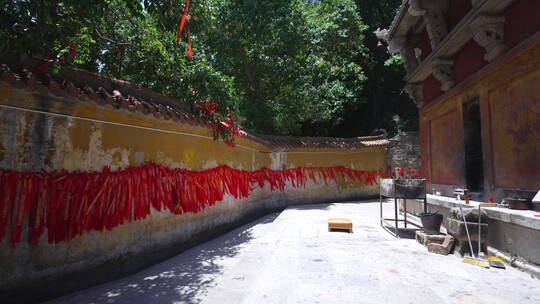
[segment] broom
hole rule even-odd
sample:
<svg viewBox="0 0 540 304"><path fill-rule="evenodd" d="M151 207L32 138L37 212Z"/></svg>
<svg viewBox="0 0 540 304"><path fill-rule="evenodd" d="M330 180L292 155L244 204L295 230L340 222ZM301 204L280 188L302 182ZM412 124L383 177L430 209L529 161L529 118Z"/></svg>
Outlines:
<svg viewBox="0 0 540 304"><path fill-rule="evenodd" d="M491 256L485 256L481 255L481 207L495 207L496 205L497 204L485 203L486 204L480 203L478 206L478 215L479 213L478 220L478 249L477 258L483 259L484 261L489 262L489 266L502 269L506 269L505 265L502 262L504 261L500 258Z"/></svg>
<svg viewBox="0 0 540 304"><path fill-rule="evenodd" d="M474 253L470 236L468 229L467 223L463 212L462 209L461 205L458 205L464 223L468 241L469 244L471 257L464 257L463 262L474 265L486 268L489 268L490 266L489 262L485 260L473 257Z"/></svg>

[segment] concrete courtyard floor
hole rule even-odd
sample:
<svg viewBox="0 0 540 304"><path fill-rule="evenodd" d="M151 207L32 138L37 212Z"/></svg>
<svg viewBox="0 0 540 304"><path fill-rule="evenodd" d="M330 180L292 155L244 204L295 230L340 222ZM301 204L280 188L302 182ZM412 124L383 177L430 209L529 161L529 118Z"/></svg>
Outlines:
<svg viewBox="0 0 540 304"><path fill-rule="evenodd" d="M253 304L270 303L521 303L540 303L540 280L509 266L506 270L492 268L486 269L464 263L454 255L445 256L429 253L425 248L411 239L396 239L379 226L379 204L372 200L350 203L338 203L327 205L308 205L289 208L278 214L269 215L133 275L53 300L47 303L241 303ZM344 217L353 219L355 233L327 232L327 220L331 217ZM385 204L386 213L390 216L391 204Z"/></svg>

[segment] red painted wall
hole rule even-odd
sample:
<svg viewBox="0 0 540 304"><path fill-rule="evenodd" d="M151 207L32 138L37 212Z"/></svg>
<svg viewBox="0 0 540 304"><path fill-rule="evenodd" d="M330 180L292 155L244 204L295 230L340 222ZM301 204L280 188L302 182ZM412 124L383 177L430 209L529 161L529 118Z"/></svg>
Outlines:
<svg viewBox="0 0 540 304"><path fill-rule="evenodd" d="M427 180L427 181L431 182L430 169L429 165L429 161L431 158L429 147L430 129L429 131L430 122L427 118L423 117L422 111L420 110L419 136L420 137L421 155L422 155L421 160L422 172L424 172L424 176Z"/></svg>
<svg viewBox="0 0 540 304"><path fill-rule="evenodd" d="M425 27L424 28L420 34L419 40L418 43L418 48L422 50L422 53L420 57L422 61L426 59L432 51L429 36Z"/></svg>
<svg viewBox="0 0 540 304"><path fill-rule="evenodd" d="M431 120L430 132L431 134L430 160L431 170L431 182L441 184L459 184L459 177L461 173L460 160L463 154L462 136L459 132L457 117L458 113L453 111Z"/></svg>
<svg viewBox="0 0 540 304"><path fill-rule="evenodd" d="M530 189L537 189L540 183L540 68L533 73L514 79L510 79L506 85L495 88L489 94L490 129L492 136L492 148L493 152L495 185L501 187L514 187Z"/></svg>
<svg viewBox="0 0 540 304"><path fill-rule="evenodd" d="M505 15L506 19L505 24L505 40L508 46L512 47L524 40L528 37L540 30L540 0L517 0L505 10Z"/></svg>
<svg viewBox="0 0 540 304"><path fill-rule="evenodd" d="M456 54L454 65L454 74L456 85L472 74L480 69L488 63L484 60L485 50L472 39Z"/></svg>
<svg viewBox="0 0 540 304"><path fill-rule="evenodd" d="M468 12L472 7L470 0L452 0L450 5L449 10L446 15L446 19L449 33Z"/></svg>
<svg viewBox="0 0 540 304"><path fill-rule="evenodd" d="M442 95L443 91L441 89L441 83L432 75L431 75L424 81L423 86L423 95L425 103L426 104L430 103L432 101L439 96Z"/></svg>

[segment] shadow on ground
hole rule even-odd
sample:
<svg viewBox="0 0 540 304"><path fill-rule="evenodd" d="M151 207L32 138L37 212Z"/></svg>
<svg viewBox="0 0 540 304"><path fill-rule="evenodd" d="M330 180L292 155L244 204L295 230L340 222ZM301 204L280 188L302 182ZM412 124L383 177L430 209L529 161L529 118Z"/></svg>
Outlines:
<svg viewBox="0 0 540 304"><path fill-rule="evenodd" d="M416 238L415 231L413 230L411 230L397 229L397 235L396 233L396 229L393 227L385 226L384 229L385 231L390 233L392 235L396 236L400 238L407 239L414 239Z"/></svg>
<svg viewBox="0 0 540 304"><path fill-rule="evenodd" d="M224 235L193 248L177 256L148 268L138 273L113 282L101 285L76 293L55 299L46 303L139 303L184 303L191 304L200 303L206 290L215 284L214 280L221 272L221 266L215 262L224 257L233 257L237 255L242 245L252 240L251 230L254 226L272 223L280 213L274 213L254 221L249 224L236 229Z"/></svg>
<svg viewBox="0 0 540 304"><path fill-rule="evenodd" d="M335 203L323 203L319 204L310 204L296 205L288 206L287 209L290 210L328 210L333 206L335 206ZM379 203L379 201L377 200L366 200L362 201L344 201L338 203L340 204L368 204Z"/></svg>

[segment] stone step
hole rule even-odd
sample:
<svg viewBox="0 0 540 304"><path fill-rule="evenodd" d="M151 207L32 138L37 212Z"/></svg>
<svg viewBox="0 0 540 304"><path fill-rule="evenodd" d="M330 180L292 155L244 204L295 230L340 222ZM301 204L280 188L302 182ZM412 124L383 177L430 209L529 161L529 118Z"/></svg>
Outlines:
<svg viewBox="0 0 540 304"><path fill-rule="evenodd" d="M464 215L467 222L473 222L478 223L478 208L476 207L462 207L463 215ZM452 208L451 207L450 212L448 217L454 219L461 221L462 221L463 217L460 212L459 208ZM487 223L488 218L485 210L482 210L481 222L483 223Z"/></svg>
<svg viewBox="0 0 540 304"><path fill-rule="evenodd" d="M444 225L446 228L448 233L458 240L467 240L467 235L464 222L462 221L450 218L446 218L444 221ZM467 222L467 226L471 240L478 241L478 223L471 223ZM481 238L486 240L488 231L488 224L482 222L481 227Z"/></svg>

